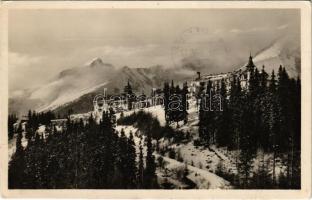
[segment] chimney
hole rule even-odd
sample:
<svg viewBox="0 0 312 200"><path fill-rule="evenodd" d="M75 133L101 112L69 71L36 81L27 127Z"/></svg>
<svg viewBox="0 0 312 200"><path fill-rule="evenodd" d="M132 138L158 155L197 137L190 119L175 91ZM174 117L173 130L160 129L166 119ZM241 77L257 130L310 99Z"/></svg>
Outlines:
<svg viewBox="0 0 312 200"><path fill-rule="evenodd" d="M200 72L197 72L197 78L199 81L201 77Z"/></svg>
<svg viewBox="0 0 312 200"><path fill-rule="evenodd" d="M102 89L104 90L104 94L103 92L104 96L104 100L106 98L107 92L107 88Z"/></svg>

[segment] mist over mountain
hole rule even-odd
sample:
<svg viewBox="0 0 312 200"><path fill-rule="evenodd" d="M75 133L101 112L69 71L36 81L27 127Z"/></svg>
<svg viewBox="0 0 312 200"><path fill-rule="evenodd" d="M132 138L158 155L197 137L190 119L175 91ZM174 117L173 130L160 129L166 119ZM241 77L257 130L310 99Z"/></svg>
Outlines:
<svg viewBox="0 0 312 200"><path fill-rule="evenodd" d="M91 104L94 96L100 92L103 93L103 88L107 88L109 94L119 94L129 80L133 88L136 93L140 93L150 94L152 88L160 88L164 82L173 79L178 81L187 78L188 76L175 73L175 69L167 69L160 65L143 68L130 68L126 66L119 68L115 68L112 64L106 63L105 64L101 58L96 58L82 66L69 69L60 72L50 83L34 89L26 90L10 98L10 112L19 113L25 113L29 109L34 109L39 112L49 110L53 110L57 108L79 100L79 98L90 93L92 97L88 103Z"/></svg>
<svg viewBox="0 0 312 200"><path fill-rule="evenodd" d="M48 109L53 109L58 106L78 98L82 95L88 93L93 90L102 85L110 78L115 71L115 69L113 65L105 63L99 58L96 58L89 63L85 65L65 70L61 72L53 79L49 83L20 94L21 95L16 95L10 99L10 110L11 108L13 113L20 110L25 111L25 109L35 109L41 111Z"/></svg>
<svg viewBox="0 0 312 200"><path fill-rule="evenodd" d="M269 74L273 69L277 74L279 66L281 65L286 68L287 71L290 77L296 77L300 76L301 59L300 56L301 54L300 49L300 45L289 38L288 37L284 37L274 42L269 46L258 53L253 59L256 66L260 69L265 65L265 69Z"/></svg>
<svg viewBox="0 0 312 200"><path fill-rule="evenodd" d="M69 108L76 108L76 112L85 111L89 111L92 107L92 100L95 95L103 92L103 88L107 88L108 94L118 94L122 91L128 80L137 94L143 93L149 95L151 92L152 88L161 88L164 82L173 80L177 82L191 81L199 70L202 74L207 74L233 71L244 67L248 59L248 53L245 60L240 64L230 67L221 67L224 61L219 63L217 58L211 57L204 59L200 59L195 56L191 56L183 58L180 63L172 68L168 68L158 65L148 67L132 68L125 66L121 68L116 68L113 64L107 63L100 58L96 58L81 66L62 71L53 79L48 84L32 89L25 90L18 94L16 94L9 99L9 104L10 112L19 113L24 113L29 109L36 109L37 111L56 110L62 112ZM283 65L291 77L295 77L300 76L300 46L287 37L283 37L273 42L265 48L255 54L253 59L256 66L261 69L264 64L266 71L270 74L273 70L277 73L279 66Z"/></svg>
<svg viewBox="0 0 312 200"><path fill-rule="evenodd" d="M249 54L251 54L254 62L260 71L263 65L265 66L265 70L270 74L273 69L276 73L280 65L284 66L291 77L295 77L300 76L300 45L298 42L298 38L296 38L292 35L286 35L278 38L269 43L261 49L255 52L247 51L246 49L245 55L235 54L236 49L230 48L224 43L220 42L216 44L212 43L210 49L214 49L215 52L204 56L204 54L191 54L186 57L182 58L180 64L177 68L181 69L181 73L193 75L193 71L200 71L204 74L212 74L235 71L235 70L242 69L245 67L248 61ZM231 55L238 55L236 57Z"/></svg>

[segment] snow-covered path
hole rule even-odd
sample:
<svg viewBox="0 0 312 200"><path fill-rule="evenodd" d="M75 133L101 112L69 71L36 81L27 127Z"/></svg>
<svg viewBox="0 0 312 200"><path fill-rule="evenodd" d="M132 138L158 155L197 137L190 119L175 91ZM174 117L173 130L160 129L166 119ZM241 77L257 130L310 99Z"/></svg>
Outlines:
<svg viewBox="0 0 312 200"><path fill-rule="evenodd" d="M188 171L189 169L189 174L187 177L196 184L198 190L199 189L227 189L231 188L230 183L222 178L214 174L202 169L189 165L187 165ZM163 157L163 158L167 163L166 168L171 169L175 169L181 167L185 167L185 164L176 160L167 157ZM156 154L154 155L161 156L157 154Z"/></svg>

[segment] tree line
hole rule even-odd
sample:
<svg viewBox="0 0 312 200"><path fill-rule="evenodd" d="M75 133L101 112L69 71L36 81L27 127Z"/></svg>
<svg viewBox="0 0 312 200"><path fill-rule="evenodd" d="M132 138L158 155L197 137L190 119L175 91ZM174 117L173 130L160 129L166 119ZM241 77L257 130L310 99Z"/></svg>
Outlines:
<svg viewBox="0 0 312 200"><path fill-rule="evenodd" d="M164 100L164 104L166 123L169 124L175 122L177 123L177 127L179 126L178 122L183 121L186 125L188 117L187 119L188 114L187 112L188 108L188 104L187 99L188 89L187 82L183 83L183 85L182 89L177 85L175 86L173 80L170 86L168 82L164 82L163 94Z"/></svg>
<svg viewBox="0 0 312 200"><path fill-rule="evenodd" d="M263 67L260 72L254 65L250 65L247 70L250 78L247 81L247 87L242 87L239 77L234 76L232 77L230 90L227 90L225 80L222 80L220 87L212 87L212 82L207 82L206 89L201 89L202 94L199 95L200 106L199 113L199 137L202 144L207 146L214 145L240 151L237 166L240 177L239 182L239 187L246 188L250 187L251 178L253 163L259 149L267 153L273 154L272 158L273 168L271 173L264 165L260 170L262 174L261 178L266 178L262 182L270 182L265 187L300 188L300 144L301 137L300 120L300 100L301 88L300 79L290 78L285 68L280 66L278 71L277 78L273 70L270 78ZM206 102L203 93L210 95L216 93L220 94L222 98L222 112L212 112L213 110L207 111L204 107ZM280 174L279 181L277 184L275 167L277 158L281 158L286 166L286 170Z"/></svg>
<svg viewBox="0 0 312 200"><path fill-rule="evenodd" d="M51 120L56 118L55 114L52 111L42 112L39 113L35 111L29 110L27 116L27 120L25 125L26 133L26 137L28 138L32 137L34 132L37 130L40 125L49 125ZM8 119L8 138L9 140L13 138L14 134L18 132L22 132L22 120L18 118L16 114L9 114ZM16 126L18 127L14 127L14 123Z"/></svg>
<svg viewBox="0 0 312 200"><path fill-rule="evenodd" d="M14 124L16 123L18 119L16 115L14 114L9 114L8 119L8 138L9 140L13 138L15 132L14 128Z"/></svg>
<svg viewBox="0 0 312 200"><path fill-rule="evenodd" d="M112 121L113 113L104 112L101 122L98 125L91 116L86 124L82 120L79 122L73 122L68 119L66 129L58 131L56 127L51 127L51 132L48 137L44 139L32 129L28 129L28 131L34 131L32 137L28 138L28 145L24 148L21 143L22 132L17 132L16 151L9 163L9 189L45 189L49 188L56 189L123 189L146 188L157 188L157 181L155 171L156 167L154 159L150 135L146 138L147 148L146 157L144 154L141 141L138 158L132 132L127 138L123 129L119 133L115 130ZM38 117L39 121L43 119Z"/></svg>

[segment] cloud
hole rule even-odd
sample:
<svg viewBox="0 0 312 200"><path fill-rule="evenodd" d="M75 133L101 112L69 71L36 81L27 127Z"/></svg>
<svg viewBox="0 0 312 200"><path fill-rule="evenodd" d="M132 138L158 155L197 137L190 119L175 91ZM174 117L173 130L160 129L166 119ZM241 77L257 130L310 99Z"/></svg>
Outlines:
<svg viewBox="0 0 312 200"><path fill-rule="evenodd" d="M106 45L98 46L86 49L81 49L73 54L71 56L73 60L83 54L83 60L80 61L80 63L84 63L90 60L95 57L99 57L105 62L111 63L117 67L121 67L126 65L130 67L146 67L157 64L163 65L166 60L168 60L168 53L166 53L168 48L161 46L157 44L143 44L141 45L115 45L117 46L111 45Z"/></svg>
<svg viewBox="0 0 312 200"><path fill-rule="evenodd" d="M283 24L285 25L281 25L276 28L279 30L280 30L284 29L288 27L288 24Z"/></svg>
<svg viewBox="0 0 312 200"><path fill-rule="evenodd" d="M170 67L176 66L185 56L196 56L212 70L226 71L231 69L247 59L250 51L255 52L271 44L273 40L284 35L296 34L300 37L300 12L296 9L287 11L283 9L265 10L252 9L216 10L198 9L197 13L191 10L167 10L106 10L96 9L91 11L65 10L46 11L36 10L18 10L10 12L9 23L15 26L9 26L9 48L12 52L9 57L10 69L10 88L23 89L46 83L62 71L68 69L81 66L95 57L99 57L106 63L111 63L117 67L127 66L132 67L149 67L157 64ZM187 42L180 44L176 44L175 40L182 36ZM193 30L199 28L200 32L191 33L184 33L185 30ZM174 51L176 45L183 50ZM288 25L288 30L284 31Z"/></svg>
<svg viewBox="0 0 312 200"><path fill-rule="evenodd" d="M255 32L266 31L270 29L270 28L265 26L263 27L255 27L247 29L235 29L237 28L231 29L228 31L231 33L250 33Z"/></svg>
<svg viewBox="0 0 312 200"><path fill-rule="evenodd" d="M41 73L36 73L35 67L37 69L39 64L43 61L44 57L40 56L32 56L15 52L9 52L8 56L9 72L9 88L11 92L17 89L25 88L26 84L28 89L29 88L35 85L35 83L41 82L42 80L46 80L41 77L41 75L43 75L44 70L40 69Z"/></svg>
<svg viewBox="0 0 312 200"><path fill-rule="evenodd" d="M240 29L234 28L229 30L230 33L237 33L235 34L244 33L248 33L259 32L268 31L272 29L273 28L266 26L262 26L264 27L255 27L248 29ZM276 30L282 30L287 28L288 26L288 24L284 24L282 25L278 26L277 25Z"/></svg>
<svg viewBox="0 0 312 200"><path fill-rule="evenodd" d="M9 52L8 56L10 69L15 68L21 68L29 66L33 64L36 64L42 61L43 57L36 56L30 56L26 54L22 54L15 52Z"/></svg>
<svg viewBox="0 0 312 200"><path fill-rule="evenodd" d="M233 33L238 33L245 32L240 29L232 29L228 32Z"/></svg>
<svg viewBox="0 0 312 200"><path fill-rule="evenodd" d="M135 46L113 46L109 45L103 46L99 46L91 49L87 51L92 54L97 53L95 54L100 54L104 56L123 56L125 57L138 55L142 55L143 52L154 50L157 46L158 45L150 44L149 45Z"/></svg>

